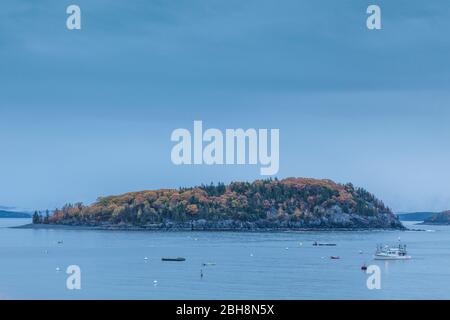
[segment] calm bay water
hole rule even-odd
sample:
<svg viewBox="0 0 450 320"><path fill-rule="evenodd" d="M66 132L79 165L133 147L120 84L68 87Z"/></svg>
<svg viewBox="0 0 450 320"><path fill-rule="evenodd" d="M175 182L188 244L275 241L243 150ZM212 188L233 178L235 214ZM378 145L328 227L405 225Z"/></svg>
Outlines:
<svg viewBox="0 0 450 320"><path fill-rule="evenodd" d="M425 232L401 231L236 233L230 232L136 232L114 231L13 229L8 227L30 223L25 219L0 219L0 299L450 299L450 226L409 226L431 230ZM408 261L378 262L371 258L377 243L397 244L399 236L408 247L413 259ZM366 286L367 275L359 269L363 263L380 265L381 269L381 290L368 290ZM66 290L66 268L70 265L78 265L81 269L82 290ZM337 243L337 247L312 247L313 241ZM186 257L186 262L162 262L161 257ZM331 255L340 256L340 260L330 260ZM217 265L201 266L206 262L212 262ZM201 268L204 276L200 277Z"/></svg>

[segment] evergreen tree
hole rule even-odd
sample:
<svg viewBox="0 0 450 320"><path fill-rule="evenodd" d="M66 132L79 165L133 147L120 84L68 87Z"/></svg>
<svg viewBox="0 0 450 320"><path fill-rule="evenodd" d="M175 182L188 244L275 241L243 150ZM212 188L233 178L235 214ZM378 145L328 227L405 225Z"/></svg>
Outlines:
<svg viewBox="0 0 450 320"><path fill-rule="evenodd" d="M37 224L41 223L40 214L39 216L38 211L35 211L32 217L32 222L33 224Z"/></svg>
<svg viewBox="0 0 450 320"><path fill-rule="evenodd" d="M46 210L45 217L43 223L48 224L49 222L49 210Z"/></svg>

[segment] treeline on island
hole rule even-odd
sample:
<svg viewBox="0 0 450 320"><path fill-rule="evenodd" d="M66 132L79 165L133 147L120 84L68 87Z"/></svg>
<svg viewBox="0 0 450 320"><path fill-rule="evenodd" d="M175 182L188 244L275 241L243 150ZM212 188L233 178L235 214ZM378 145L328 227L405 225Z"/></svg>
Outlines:
<svg viewBox="0 0 450 320"><path fill-rule="evenodd" d="M50 223L50 214L49 210L46 210L44 214L42 211L39 211L35 210L32 216L32 220L33 224L46 224Z"/></svg>
<svg viewBox="0 0 450 320"><path fill-rule="evenodd" d="M198 186L189 188L152 190L128 193L116 196L100 197L94 204L86 206L80 203L66 205L54 211L52 215L41 216L37 215L32 219L38 223L73 225L115 227L133 227L153 229L220 229L224 230L235 229L294 228L403 228L402 224L385 204L363 188L355 188L351 183L339 184L329 180L321 180L305 178L288 178L281 180L276 179L258 180L251 182L233 182L228 185L222 183Z"/></svg>

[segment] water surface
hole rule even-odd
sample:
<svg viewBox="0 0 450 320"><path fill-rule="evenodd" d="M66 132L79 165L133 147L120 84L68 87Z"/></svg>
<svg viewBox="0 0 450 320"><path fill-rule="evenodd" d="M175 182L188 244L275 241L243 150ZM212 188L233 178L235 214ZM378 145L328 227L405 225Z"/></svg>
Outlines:
<svg viewBox="0 0 450 320"><path fill-rule="evenodd" d="M0 298L7 299L450 299L450 226L413 226L417 228L429 229L429 232L393 231L319 232L277 232L273 233L223 232L163 232L11 229L7 227L29 223L28 219L0 219ZM394 261L386 262L373 261L372 256L377 243L397 244L399 237L408 247L413 259L409 261ZM363 263L380 265L382 271L381 290L368 290L366 284L367 275L359 269ZM66 285L67 275L65 271L68 265L79 265L82 272L82 290L67 290ZM313 241L334 242L337 247L312 247ZM186 262L162 262L161 257L186 257ZM201 266L206 262L215 262L214 266ZM340 256L340 260L330 260L331 255ZM204 276L200 277L201 269Z"/></svg>

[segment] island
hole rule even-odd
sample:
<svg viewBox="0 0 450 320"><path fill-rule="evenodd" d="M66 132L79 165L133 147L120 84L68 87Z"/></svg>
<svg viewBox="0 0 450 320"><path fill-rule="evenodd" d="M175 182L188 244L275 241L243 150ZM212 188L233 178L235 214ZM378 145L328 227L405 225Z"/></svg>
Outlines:
<svg viewBox="0 0 450 320"><path fill-rule="evenodd" d="M450 225L450 210L442 212L438 213L437 213L428 218L424 220L421 224L428 225Z"/></svg>
<svg viewBox="0 0 450 320"><path fill-rule="evenodd" d="M400 220L401 221L423 221L436 214L438 214L435 212L413 212L409 213L397 213Z"/></svg>
<svg viewBox="0 0 450 320"><path fill-rule="evenodd" d="M340 184L327 179L297 178L287 178L282 180L274 179L257 180L252 182L233 182L227 185L222 183L175 189L161 189L127 193L122 195L101 197L94 203L87 206L81 203L67 204L45 217L35 214L32 219L35 226L67 226L102 229L149 230L214 230L218 231L241 230L300 230L321 229L332 230L377 229L406 229L399 220L385 204L363 188L355 188L352 183Z"/></svg>

